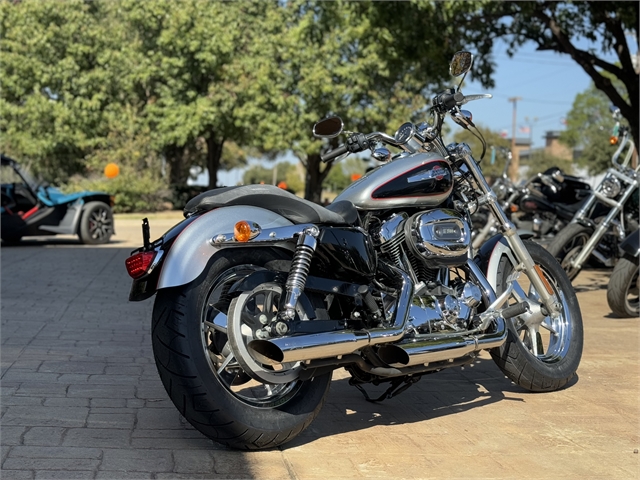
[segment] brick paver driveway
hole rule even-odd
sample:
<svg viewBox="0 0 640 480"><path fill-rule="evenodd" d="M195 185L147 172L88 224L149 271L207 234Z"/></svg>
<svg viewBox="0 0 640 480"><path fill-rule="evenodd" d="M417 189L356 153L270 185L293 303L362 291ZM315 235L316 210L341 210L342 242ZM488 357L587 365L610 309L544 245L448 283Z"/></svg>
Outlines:
<svg viewBox="0 0 640 480"><path fill-rule="evenodd" d="M118 219L116 243L103 247L81 246L66 238L48 242L30 241L19 247L1 247L2 389L1 417L2 479L253 478L257 479L366 478L548 478L639 478L639 339L640 321L609 318L605 297L607 277L603 272L583 272L577 283L585 324L585 349L578 377L567 389L549 394L528 394L505 379L486 354L472 366L427 376L402 395L377 405L365 402L357 390L349 386L343 370L336 372L329 398L320 416L302 436L278 450L248 453L229 450L214 443L185 423L168 399L154 368L149 331L152 302L127 303L129 283L123 261L139 240L138 221ZM152 221L152 233L157 236L175 221Z"/></svg>

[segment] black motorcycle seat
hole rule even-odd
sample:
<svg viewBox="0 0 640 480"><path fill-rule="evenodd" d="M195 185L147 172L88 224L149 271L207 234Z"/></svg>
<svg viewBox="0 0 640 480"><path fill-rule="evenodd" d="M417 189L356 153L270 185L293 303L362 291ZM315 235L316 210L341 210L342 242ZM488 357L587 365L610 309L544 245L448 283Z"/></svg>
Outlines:
<svg viewBox="0 0 640 480"><path fill-rule="evenodd" d="M298 197L280 188L270 185L246 185L219 188L202 193L190 200L183 209L185 217L193 214L226 206L242 205L259 207L269 210L282 216L295 224L310 223L338 225L357 225L359 219L356 208L351 202L345 201L337 202L326 208L307 200Z"/></svg>

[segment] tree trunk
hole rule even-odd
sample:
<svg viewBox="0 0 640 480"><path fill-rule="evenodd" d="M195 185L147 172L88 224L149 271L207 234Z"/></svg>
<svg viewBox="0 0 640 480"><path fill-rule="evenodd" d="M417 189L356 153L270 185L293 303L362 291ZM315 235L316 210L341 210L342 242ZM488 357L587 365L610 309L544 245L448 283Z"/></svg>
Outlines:
<svg viewBox="0 0 640 480"><path fill-rule="evenodd" d="M332 164L327 164L323 171L321 169L322 163L320 159L320 154L313 154L308 156L305 163L305 199L312 201L316 203L321 203L322 184L331 169Z"/></svg>
<svg viewBox="0 0 640 480"><path fill-rule="evenodd" d="M169 168L169 184L173 186L185 186L188 176L188 170L185 166L185 162L184 147L180 147L175 145L165 147L163 153L166 158L167 164Z"/></svg>
<svg viewBox="0 0 640 480"><path fill-rule="evenodd" d="M217 141L215 134L212 130L206 138L207 148L207 167L209 175L209 188L212 189L217 187L217 172L219 168L223 149L224 139Z"/></svg>

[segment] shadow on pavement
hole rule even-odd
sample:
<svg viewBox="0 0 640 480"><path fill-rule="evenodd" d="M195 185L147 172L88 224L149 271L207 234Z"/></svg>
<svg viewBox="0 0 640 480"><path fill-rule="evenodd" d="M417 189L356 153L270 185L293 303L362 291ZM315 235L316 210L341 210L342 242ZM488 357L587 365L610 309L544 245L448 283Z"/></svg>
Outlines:
<svg viewBox="0 0 640 480"><path fill-rule="evenodd" d="M308 429L291 442L284 445L282 451L336 435L370 429L377 426L408 425L420 422L426 422L427 430L430 421L442 417L451 416L501 402L525 402L523 396L539 394L530 392L516 385L505 377L492 360L478 359L473 364L462 369L458 367L423 376L418 382L396 397L375 403L368 402L356 388L350 385L347 377L332 382L329 396L323 410ZM372 398L380 395L389 387L388 383L379 386L363 385ZM570 388L578 382L577 374L563 389ZM438 434L437 427L434 427L433 434Z"/></svg>

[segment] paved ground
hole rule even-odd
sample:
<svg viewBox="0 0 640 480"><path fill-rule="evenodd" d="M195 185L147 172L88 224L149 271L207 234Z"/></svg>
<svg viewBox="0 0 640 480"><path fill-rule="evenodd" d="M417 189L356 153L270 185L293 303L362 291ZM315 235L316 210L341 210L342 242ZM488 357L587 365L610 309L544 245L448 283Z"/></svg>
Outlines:
<svg viewBox="0 0 640 480"><path fill-rule="evenodd" d="M235 452L213 443L184 422L167 397L153 365L149 331L152 302L127 303L129 284L123 261L140 242L139 221L118 218L116 242L104 247L79 246L71 236L50 241L32 240L18 247L1 247L2 357L1 445L2 479L119 479L244 478L267 479L360 478L402 478L603 479L639 477L640 420L639 321L610 318L605 298L607 277L599 272L584 272L576 283L585 323L585 349L577 380L568 389L548 394L529 394L507 381L486 354L474 366L429 375L400 396L381 404L367 404L341 371L335 375L329 398L320 416L302 436L279 450L254 453ZM179 218L151 218L152 238L156 238Z"/></svg>

